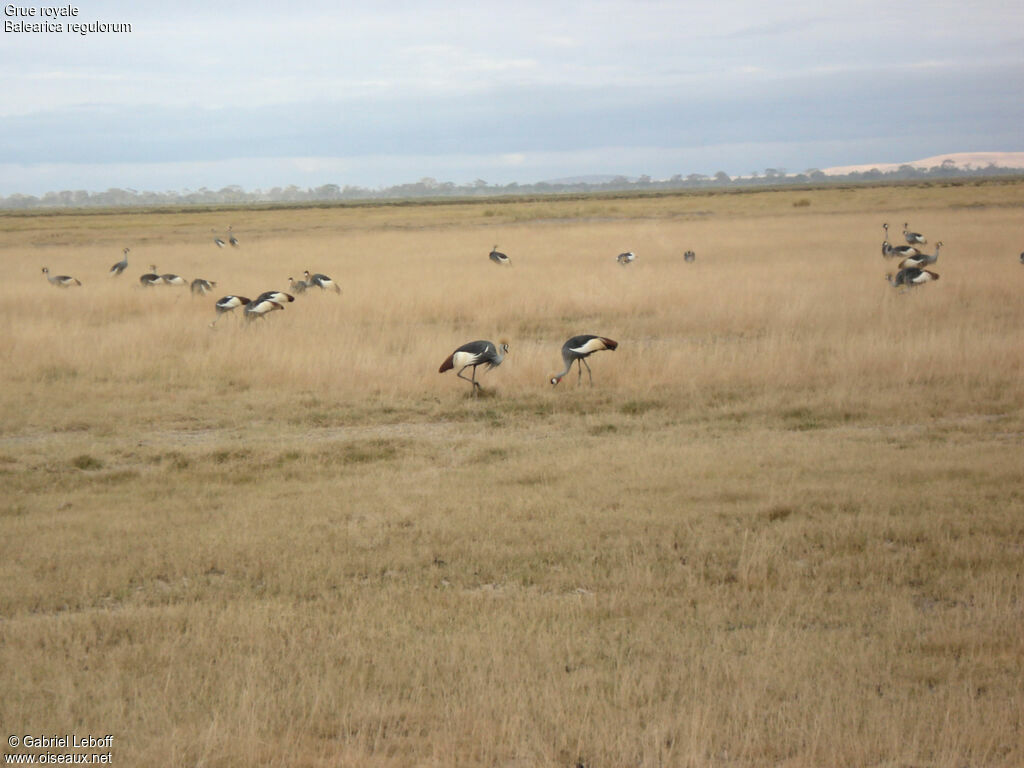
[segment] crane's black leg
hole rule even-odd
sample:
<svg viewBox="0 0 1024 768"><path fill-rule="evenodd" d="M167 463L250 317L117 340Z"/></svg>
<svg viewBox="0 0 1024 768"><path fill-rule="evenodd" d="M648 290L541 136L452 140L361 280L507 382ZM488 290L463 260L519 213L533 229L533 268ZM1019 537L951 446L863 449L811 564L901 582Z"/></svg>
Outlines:
<svg viewBox="0 0 1024 768"><path fill-rule="evenodd" d="M465 380L470 382L473 386L473 393L475 397L477 394L477 390L480 389L480 385L475 381L476 365L472 366L473 369L472 374L472 379L466 377L462 375L462 373L466 367L470 367L470 365L465 365L457 374L457 376Z"/></svg>
<svg viewBox="0 0 1024 768"><path fill-rule="evenodd" d="M583 358L577 358L578 378L578 385L582 384L581 383L582 377L582 362Z"/></svg>
<svg viewBox="0 0 1024 768"><path fill-rule="evenodd" d="M581 363L583 363L586 367L588 371L588 374L591 386L592 386L593 383L592 378L592 373L588 363L587 364L584 358L581 358Z"/></svg>

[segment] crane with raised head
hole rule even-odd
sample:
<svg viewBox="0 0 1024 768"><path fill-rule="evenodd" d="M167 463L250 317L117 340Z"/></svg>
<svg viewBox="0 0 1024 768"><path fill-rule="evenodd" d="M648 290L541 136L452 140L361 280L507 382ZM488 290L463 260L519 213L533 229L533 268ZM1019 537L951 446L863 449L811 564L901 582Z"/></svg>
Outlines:
<svg viewBox="0 0 1024 768"><path fill-rule="evenodd" d="M123 250L123 258L118 262L112 265L109 271L110 276L117 276L122 274L127 269L128 263L128 254L130 250L127 246Z"/></svg>
<svg viewBox="0 0 1024 768"><path fill-rule="evenodd" d="M911 267L921 268L935 264L939 256L939 251L943 244L942 241L938 241L935 246L935 250L934 254L919 253L918 255L905 258L898 265L900 269Z"/></svg>
<svg viewBox="0 0 1024 768"><path fill-rule="evenodd" d="M306 283L311 287L316 286L324 290L330 289L340 294L342 289L327 275L319 273L311 274L307 269L304 273Z"/></svg>
<svg viewBox="0 0 1024 768"><path fill-rule="evenodd" d="M76 278L66 275L50 275L48 267L42 267L42 272L50 284L62 288L66 288L76 286L80 286L81 282Z"/></svg>
<svg viewBox="0 0 1024 768"><path fill-rule="evenodd" d="M905 222L904 225L903 234L908 244L913 245L922 244L926 244L926 240L922 234L915 232L908 231L909 222Z"/></svg>
<svg viewBox="0 0 1024 768"><path fill-rule="evenodd" d="M889 243L888 238L888 223L884 223L883 227L885 231L885 238L882 245L882 255L886 258L905 258L918 256L922 251L910 245L902 245L894 246Z"/></svg>

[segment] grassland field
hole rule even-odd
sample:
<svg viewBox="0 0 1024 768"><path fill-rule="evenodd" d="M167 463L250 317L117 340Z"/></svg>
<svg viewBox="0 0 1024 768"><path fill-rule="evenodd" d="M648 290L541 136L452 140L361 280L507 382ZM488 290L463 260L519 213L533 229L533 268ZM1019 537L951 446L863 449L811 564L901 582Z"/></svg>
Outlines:
<svg viewBox="0 0 1024 768"><path fill-rule="evenodd" d="M112 734L111 764L129 766L817 767L962 768L1024 766L1024 265L1024 181L385 206L0 214L0 716L5 736ZM938 282L901 293L886 284L881 244L886 220L895 244L904 222L942 244ZM218 296L283 290L306 269L331 275L343 293L308 292L261 321L226 315L211 328ZM502 366L481 375L482 396L438 365L459 345L477 338L509 343ZM590 357L594 386L571 375L552 388L563 340L581 332L616 338L620 347ZM137 282L149 268L218 282L211 297ZM67 291L49 285L41 267L83 282ZM495 243L513 262L501 268L486 258ZM241 247L215 247L230 224ZM106 274L129 246L127 273ZM638 254L628 268L614 262L623 250ZM6 745L5 755L51 752Z"/></svg>

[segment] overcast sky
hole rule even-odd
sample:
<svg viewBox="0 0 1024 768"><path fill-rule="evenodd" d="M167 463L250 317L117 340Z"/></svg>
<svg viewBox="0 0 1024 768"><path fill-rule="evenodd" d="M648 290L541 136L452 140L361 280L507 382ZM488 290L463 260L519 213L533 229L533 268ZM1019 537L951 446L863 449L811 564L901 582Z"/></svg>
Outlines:
<svg viewBox="0 0 1024 768"><path fill-rule="evenodd" d="M794 172L837 165L907 161L953 151L1024 151L1024 4L1017 0L872 0L853 2L734 0L560 2L556 0L285 2L193 0L149 4L81 0L77 22L131 23L131 33L1 33L0 46L0 194L117 187L167 192L237 184L248 190L328 184L382 187L432 177L442 181L528 182L587 174L747 174L770 167Z"/></svg>

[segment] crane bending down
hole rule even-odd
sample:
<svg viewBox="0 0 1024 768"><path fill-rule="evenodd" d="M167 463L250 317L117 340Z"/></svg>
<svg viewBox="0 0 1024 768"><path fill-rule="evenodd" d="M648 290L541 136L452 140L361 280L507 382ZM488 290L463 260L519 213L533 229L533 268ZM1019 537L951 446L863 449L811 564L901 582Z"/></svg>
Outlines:
<svg viewBox="0 0 1024 768"><path fill-rule="evenodd" d="M475 397L482 386L475 380L476 368L481 365L487 365L486 370L490 370L501 364L509 349L509 345L503 342L496 346L493 342L485 340L477 340L465 344L456 349L440 366L439 373L443 373L454 368L458 367L457 376L471 383L473 387L473 393ZM466 367L473 367L472 378L468 378L462 375Z"/></svg>
<svg viewBox="0 0 1024 768"><path fill-rule="evenodd" d="M267 291L259 295L252 303L256 304L268 300L282 305L282 309L285 303L294 302L295 299L293 295L281 291L273 290L271 291Z"/></svg>
<svg viewBox="0 0 1024 768"><path fill-rule="evenodd" d="M617 263L623 266L625 266L632 263L636 259L635 253L631 252L625 252L619 254L616 258Z"/></svg>
<svg viewBox="0 0 1024 768"><path fill-rule="evenodd" d="M492 249L489 255L490 260L500 265L511 265L510 258L504 253L497 251L497 244L495 244Z"/></svg>
<svg viewBox="0 0 1024 768"><path fill-rule="evenodd" d="M216 285L216 281L212 281L201 278L195 278L190 285L191 294L202 296L212 291L212 290Z"/></svg>
<svg viewBox="0 0 1024 768"><path fill-rule="evenodd" d="M252 302L248 297L237 295L227 295L218 300L215 305L216 315L214 321L210 323L210 327L215 327L216 323L224 313L232 311L239 307L246 307Z"/></svg>
<svg viewBox="0 0 1024 768"><path fill-rule="evenodd" d="M562 372L553 376L550 380L551 385L556 385L569 373L574 362L578 364L579 373L578 378L578 385L582 381L582 366L587 368L591 386L593 383L591 370L585 358L596 352L604 350L615 350L619 344L615 340L605 337L588 334L571 337L563 344L561 352L565 368Z"/></svg>
<svg viewBox="0 0 1024 768"><path fill-rule="evenodd" d="M156 273L157 269L156 265L150 265L150 272L141 275L139 279L140 283L143 287L147 287L160 285L163 283L163 279L160 275Z"/></svg>
<svg viewBox="0 0 1024 768"><path fill-rule="evenodd" d="M246 319L251 321L259 318L263 318L271 312L284 309L283 303L267 298L263 298L252 301L245 305L243 312Z"/></svg>
<svg viewBox="0 0 1024 768"><path fill-rule="evenodd" d="M937 281L940 275L932 271L913 267L906 267L899 270L894 277L891 273L886 274L886 280L894 287L903 287L907 289L927 283Z"/></svg>

